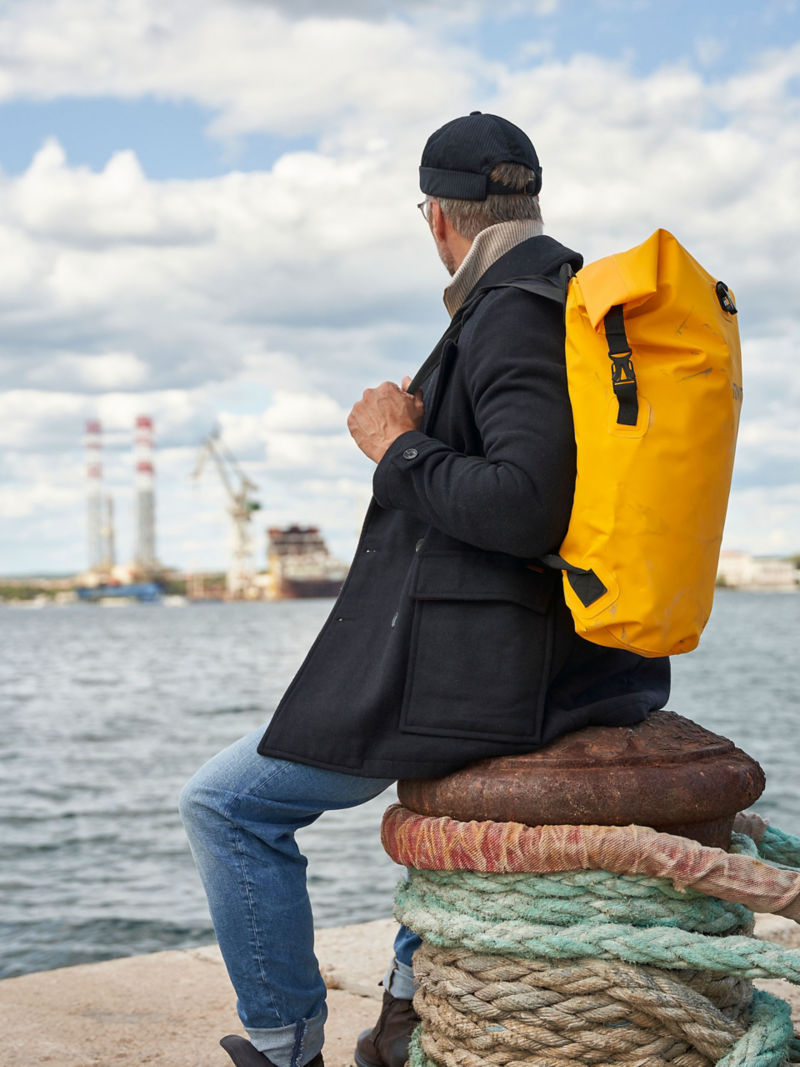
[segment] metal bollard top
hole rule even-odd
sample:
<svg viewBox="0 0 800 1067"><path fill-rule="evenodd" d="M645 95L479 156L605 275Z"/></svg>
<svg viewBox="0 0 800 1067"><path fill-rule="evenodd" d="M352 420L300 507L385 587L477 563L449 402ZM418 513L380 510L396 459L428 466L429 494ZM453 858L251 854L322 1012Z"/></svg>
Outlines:
<svg viewBox="0 0 800 1067"><path fill-rule="evenodd" d="M399 802L418 815L447 816L462 821L518 822L527 825L643 825L696 840L707 846L729 848L734 815L752 804L762 793L766 784L763 770L755 760L726 739L673 712L658 710L633 727L590 727L567 735L535 753L480 760L444 778L405 780L398 783Z"/></svg>

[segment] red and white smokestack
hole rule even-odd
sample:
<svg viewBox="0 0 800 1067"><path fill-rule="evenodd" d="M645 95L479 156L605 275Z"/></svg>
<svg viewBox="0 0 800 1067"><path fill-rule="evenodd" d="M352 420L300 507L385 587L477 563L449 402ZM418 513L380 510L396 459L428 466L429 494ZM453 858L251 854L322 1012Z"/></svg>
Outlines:
<svg viewBox="0 0 800 1067"><path fill-rule="evenodd" d="M86 420L86 442L87 474L90 493L93 487L99 487L102 482L102 450L101 425L99 420Z"/></svg>
<svg viewBox="0 0 800 1067"><path fill-rule="evenodd" d="M145 415L141 415L136 417L135 426L135 435L134 444L135 448L136 482L137 490L144 489L152 489L154 472L153 461L153 423L151 418Z"/></svg>
<svg viewBox="0 0 800 1067"><path fill-rule="evenodd" d="M153 460L153 423L150 416L142 415L136 417L135 425L134 448L136 496L136 538L135 561L142 569L149 570L157 566L155 547L154 467Z"/></svg>
<svg viewBox="0 0 800 1067"><path fill-rule="evenodd" d="M102 444L101 425L99 420L88 420L86 424L87 502L88 561L90 569L100 569L104 562L103 514L104 508L102 474Z"/></svg>

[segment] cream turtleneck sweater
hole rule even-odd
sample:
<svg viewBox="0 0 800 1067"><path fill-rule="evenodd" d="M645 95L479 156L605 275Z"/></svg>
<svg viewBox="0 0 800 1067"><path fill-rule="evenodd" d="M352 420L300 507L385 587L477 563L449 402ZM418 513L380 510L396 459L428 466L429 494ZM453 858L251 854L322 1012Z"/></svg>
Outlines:
<svg viewBox="0 0 800 1067"><path fill-rule="evenodd" d="M523 220L499 223L485 229L476 236L467 254L444 291L443 297L445 305L452 318L478 280L492 264L518 244L543 233L542 222L535 220Z"/></svg>

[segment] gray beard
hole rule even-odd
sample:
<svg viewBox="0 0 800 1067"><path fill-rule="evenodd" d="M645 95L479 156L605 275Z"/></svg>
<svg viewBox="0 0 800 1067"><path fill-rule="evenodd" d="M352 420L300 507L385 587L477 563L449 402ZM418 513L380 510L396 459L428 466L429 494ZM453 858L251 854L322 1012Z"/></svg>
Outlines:
<svg viewBox="0 0 800 1067"><path fill-rule="evenodd" d="M447 270L451 277L455 274L457 267L452 253L445 245L441 244L437 240L436 245L438 254L441 261Z"/></svg>

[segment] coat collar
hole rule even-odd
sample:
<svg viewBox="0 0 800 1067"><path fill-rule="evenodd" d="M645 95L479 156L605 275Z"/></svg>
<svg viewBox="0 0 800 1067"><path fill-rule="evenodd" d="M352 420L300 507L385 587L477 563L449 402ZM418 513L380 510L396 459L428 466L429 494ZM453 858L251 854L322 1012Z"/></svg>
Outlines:
<svg viewBox="0 0 800 1067"><path fill-rule="evenodd" d="M516 245L494 262L488 268L476 281L466 300L478 289L496 284L516 278L534 275L546 275L557 274L563 263L569 263L576 272L583 266L583 257L545 234L524 241Z"/></svg>

